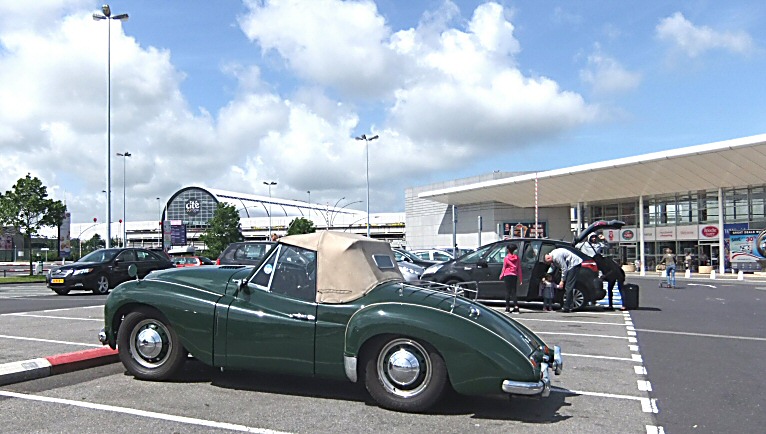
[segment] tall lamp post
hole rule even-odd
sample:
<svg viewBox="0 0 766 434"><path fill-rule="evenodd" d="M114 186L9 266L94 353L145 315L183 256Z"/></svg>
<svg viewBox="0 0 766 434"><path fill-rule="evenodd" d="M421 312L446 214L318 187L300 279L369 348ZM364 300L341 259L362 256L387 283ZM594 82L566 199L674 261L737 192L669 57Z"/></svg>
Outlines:
<svg viewBox="0 0 766 434"><path fill-rule="evenodd" d="M94 224L84 229L81 229L79 234L78 234L79 254L79 258L82 258L82 240L81 236L85 231L98 225L97 220L94 216L93 220Z"/></svg>
<svg viewBox="0 0 766 434"><path fill-rule="evenodd" d="M371 137L368 137L364 134L356 138L356 140L365 140L366 156L366 185L367 217L367 237L370 238L370 210L369 187L369 141L375 140L379 138L379 136L375 135Z"/></svg>
<svg viewBox="0 0 766 434"><path fill-rule="evenodd" d="M309 219L311 219L311 201L310 197L311 191L309 191L311 190L307 191L308 196L309 212Z"/></svg>
<svg viewBox="0 0 766 434"><path fill-rule="evenodd" d="M116 153L117 156L123 157L123 220L123 247L127 247L127 241L126 234L127 232L126 227L127 223L126 216L126 164L127 158L133 155L127 151L123 153Z"/></svg>
<svg viewBox="0 0 766 434"><path fill-rule="evenodd" d="M103 20L107 20L108 35L107 42L107 139L106 162L107 166L106 179L106 190L107 194L106 217L107 222L106 239L106 248L110 248L111 240L111 157L111 64L110 57L111 35L111 20L128 21L128 14L120 14L112 16L109 5L105 3L102 7L103 14L93 13L93 19L97 21Z"/></svg>
<svg viewBox="0 0 766 434"><path fill-rule="evenodd" d="M271 240L272 234L272 224L271 213L272 215L271 206L271 187L277 185L277 182L271 181L268 182L264 181L263 184L268 186L269 197L270 199L269 210L268 215L269 213L269 230L268 232L269 240Z"/></svg>
<svg viewBox="0 0 766 434"><path fill-rule="evenodd" d="M162 246L162 235L163 237L162 228L162 220L161 201L160 203L161 199L160 197L156 197L157 203L158 212L158 216L160 228L158 234L158 242L160 249Z"/></svg>

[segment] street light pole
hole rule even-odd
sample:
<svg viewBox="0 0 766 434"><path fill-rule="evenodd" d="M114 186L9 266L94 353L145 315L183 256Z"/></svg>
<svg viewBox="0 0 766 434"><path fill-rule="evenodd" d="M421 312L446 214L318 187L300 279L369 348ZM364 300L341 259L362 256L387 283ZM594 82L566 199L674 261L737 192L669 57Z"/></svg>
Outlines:
<svg viewBox="0 0 766 434"><path fill-rule="evenodd" d="M98 225L97 220L97 218L93 217L94 224L85 229L81 229L78 235L79 253L79 258L82 258L82 240L81 235L86 231L89 229Z"/></svg>
<svg viewBox="0 0 766 434"><path fill-rule="evenodd" d="M309 191L311 190L307 191L308 196L309 212L309 221L311 218L311 201L310 197L311 191Z"/></svg>
<svg viewBox="0 0 766 434"><path fill-rule="evenodd" d="M161 198L156 196L158 211L159 226L160 226L158 233L158 247L162 248L162 238L163 234L162 227L162 219L161 202Z"/></svg>
<svg viewBox="0 0 766 434"><path fill-rule="evenodd" d="M111 30L110 20L128 21L128 14L120 14L112 16L109 5L105 3L102 7L103 14L93 13L93 19L97 21L103 20L107 20L108 35L107 46L107 138L106 163L107 167L106 178L106 190L107 194L106 215L107 224L106 233L106 248L110 248L111 240L111 60L110 56L111 36Z"/></svg>
<svg viewBox="0 0 766 434"><path fill-rule="evenodd" d="M263 184L268 186L269 197L270 199L268 215L269 213L269 229L268 233L269 239L270 241L272 237L272 222L271 213L272 215L271 202L272 197L271 194L271 186L276 186L278 182L270 181L268 182L264 181Z"/></svg>
<svg viewBox="0 0 766 434"><path fill-rule="evenodd" d="M369 183L369 141L375 140L379 138L379 136L375 135L371 137L368 137L364 134L359 137L356 137L356 140L365 140L366 158L366 184L367 195L366 199L367 203L367 237L370 238L370 214Z"/></svg>
<svg viewBox="0 0 766 434"><path fill-rule="evenodd" d="M123 247L127 247L127 243L126 232L127 234L126 226L127 222L126 217L126 162L127 158L133 155L127 151L123 153L116 153L117 156L123 157Z"/></svg>

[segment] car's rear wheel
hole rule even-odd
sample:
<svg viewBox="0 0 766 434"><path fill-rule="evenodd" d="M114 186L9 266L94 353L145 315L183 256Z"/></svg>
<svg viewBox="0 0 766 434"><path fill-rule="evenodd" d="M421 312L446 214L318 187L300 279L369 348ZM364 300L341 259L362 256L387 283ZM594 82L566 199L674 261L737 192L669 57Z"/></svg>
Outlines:
<svg viewBox="0 0 766 434"><path fill-rule="evenodd" d="M153 380L164 380L173 376L180 368L187 357L188 353L181 344L178 336L170 324L160 313L150 309L141 309L126 315L118 331L118 342L119 358L130 374L140 379Z"/></svg>
<svg viewBox="0 0 766 434"><path fill-rule="evenodd" d="M586 305L586 298L584 293L579 288L575 287L573 290L572 295L573 300L572 303L572 310L578 310L582 308Z"/></svg>
<svg viewBox="0 0 766 434"><path fill-rule="evenodd" d="M65 288L54 288L53 290L56 294L61 295L67 295L70 291L69 289Z"/></svg>
<svg viewBox="0 0 766 434"><path fill-rule="evenodd" d="M434 405L441 397L448 383L446 364L440 354L427 344L407 337L394 337L379 341L372 351L366 352L364 364L366 388L375 401L385 408L398 411L415 412L423 411Z"/></svg>
<svg viewBox="0 0 766 434"><path fill-rule="evenodd" d="M107 276L103 274L98 276L96 282L96 286L93 290L93 294L107 294L109 290L110 284L109 280Z"/></svg>

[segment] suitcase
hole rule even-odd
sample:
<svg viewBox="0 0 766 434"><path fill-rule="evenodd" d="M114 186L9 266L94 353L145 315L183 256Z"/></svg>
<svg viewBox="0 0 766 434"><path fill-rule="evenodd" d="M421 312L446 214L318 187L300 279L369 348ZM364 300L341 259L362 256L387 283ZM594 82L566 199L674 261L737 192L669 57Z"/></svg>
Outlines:
<svg viewBox="0 0 766 434"><path fill-rule="evenodd" d="M639 306L639 285L627 283L622 285L622 295L621 293L623 307L630 310L633 309L637 309Z"/></svg>

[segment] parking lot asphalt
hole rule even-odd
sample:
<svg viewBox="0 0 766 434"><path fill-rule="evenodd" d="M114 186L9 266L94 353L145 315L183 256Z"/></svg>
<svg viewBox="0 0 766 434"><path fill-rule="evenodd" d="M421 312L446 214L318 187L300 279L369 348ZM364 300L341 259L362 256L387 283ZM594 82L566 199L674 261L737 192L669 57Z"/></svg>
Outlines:
<svg viewBox="0 0 766 434"><path fill-rule="evenodd" d="M0 317L0 341L6 341L0 354L0 385L8 384L113 362L117 361L116 351L102 345L96 340L103 323L103 304L92 306L67 307L37 311L2 313ZM1 285L0 290L0 300L4 300L5 304L22 299L29 299L28 304L32 306L40 304L53 305L53 301L43 303L42 298L52 297L51 291L43 284L18 284L14 285ZM60 298L56 295L53 300L73 304L78 301L76 297Z"/></svg>
<svg viewBox="0 0 766 434"><path fill-rule="evenodd" d="M365 392L356 385L343 383L217 371L190 360L178 381L158 383L135 381L125 373L114 352L96 342L96 336L102 325L102 304L0 314L0 386L0 398L16 398L5 401L4 410L32 411L41 415L32 432L90 432L82 427L94 418L88 408L115 421L122 420L138 431L206 432L211 428L255 432L339 432L338 420L352 423L355 416L371 421L354 431L377 432L384 428L389 432L459 432L470 431L493 432L593 432L660 433L665 431L656 418L660 407L649 381L630 312L608 311L598 306L577 313L567 314L543 312L537 303L523 305L522 314L512 316L537 333L550 344L562 345L566 364L562 375L553 377L553 394L543 401L520 398L505 400L462 397L446 403L430 415L395 415L370 405ZM50 296L50 291L42 285L27 287L3 285L0 289L0 298ZM3 417L3 428L15 432L31 432L28 422ZM44 403L55 403L83 416L62 423L62 409L47 410ZM157 406L143 398L147 393L174 404L155 413ZM281 416L291 412L301 414L300 420L311 420L310 426L296 422L294 417ZM257 401L258 411L251 411L245 404ZM687 284L705 285L701 279L683 281ZM23 373L9 371L14 366L24 368ZM99 424L94 424L91 432L98 432Z"/></svg>

